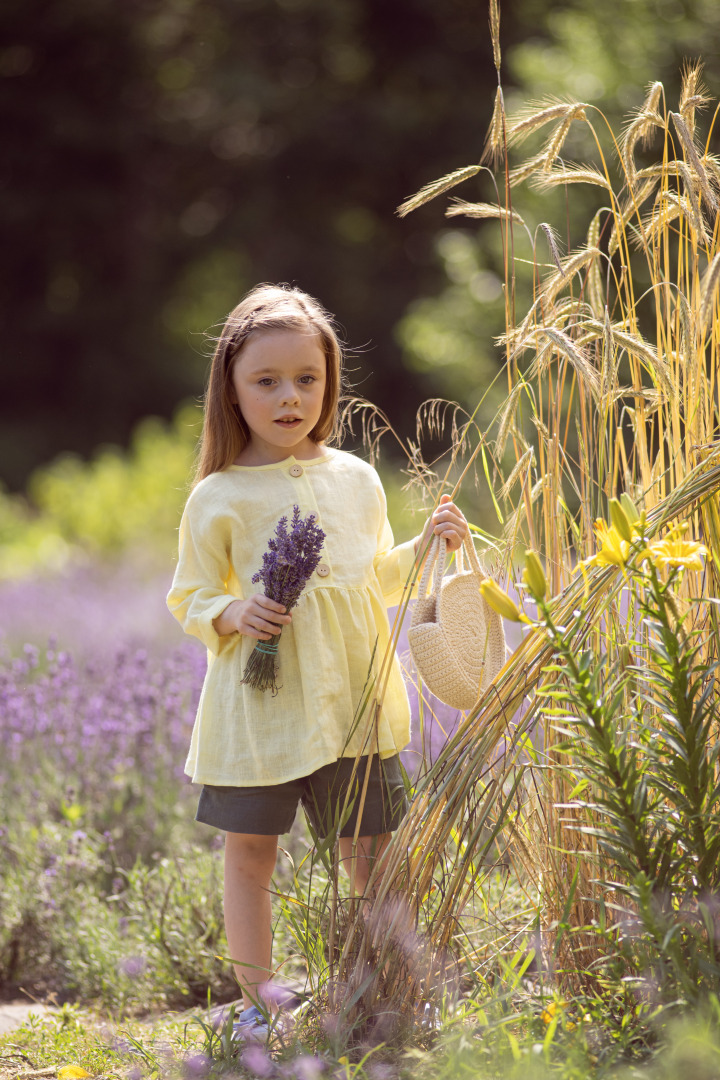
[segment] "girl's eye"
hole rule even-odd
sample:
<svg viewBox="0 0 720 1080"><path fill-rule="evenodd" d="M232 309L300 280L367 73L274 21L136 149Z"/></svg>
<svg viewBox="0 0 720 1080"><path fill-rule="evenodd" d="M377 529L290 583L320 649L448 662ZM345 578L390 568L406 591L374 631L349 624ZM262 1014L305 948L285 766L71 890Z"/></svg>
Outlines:
<svg viewBox="0 0 720 1080"><path fill-rule="evenodd" d="M308 385L316 381L314 376L310 375L301 376L299 381L305 385Z"/></svg>
<svg viewBox="0 0 720 1080"><path fill-rule="evenodd" d="M268 377L260 379L258 384L262 386L268 386L272 385L273 380Z"/></svg>

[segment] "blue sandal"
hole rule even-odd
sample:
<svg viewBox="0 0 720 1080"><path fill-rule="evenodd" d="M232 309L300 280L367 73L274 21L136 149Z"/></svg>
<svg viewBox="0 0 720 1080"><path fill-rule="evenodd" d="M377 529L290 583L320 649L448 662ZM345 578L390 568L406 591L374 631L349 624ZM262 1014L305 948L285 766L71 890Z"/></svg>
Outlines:
<svg viewBox="0 0 720 1080"><path fill-rule="evenodd" d="M237 1014L233 1024L233 1040L239 1043L254 1042L262 1043L267 1042L269 1034L269 1025L267 1020L255 1005Z"/></svg>

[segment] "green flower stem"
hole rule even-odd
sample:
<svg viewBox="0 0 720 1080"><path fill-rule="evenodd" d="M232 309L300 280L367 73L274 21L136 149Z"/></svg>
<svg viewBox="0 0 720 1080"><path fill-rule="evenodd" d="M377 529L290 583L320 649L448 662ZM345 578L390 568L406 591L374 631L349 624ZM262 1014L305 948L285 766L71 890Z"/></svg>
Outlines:
<svg viewBox="0 0 720 1080"><path fill-rule="evenodd" d="M691 682L692 653L688 651L680 617L672 600L671 588L678 571L669 574L667 583L663 584L655 566L650 562L648 573L653 606L644 601L642 607L659 625L663 649L659 651L655 650L655 659L663 672L667 683L669 702L668 714L676 718L673 734L683 740L684 754L678 754L673 762L672 777L675 797L681 793L685 823L691 834L693 849L698 858L693 870L699 893L709 893L716 885L715 852L709 850L708 837L706 833L708 777L703 757L704 741L700 736L704 727L702 713L698 716L693 702L700 684Z"/></svg>
<svg viewBox="0 0 720 1080"><path fill-rule="evenodd" d="M636 808L639 778L630 758L624 756L617 746L599 694L593 692L594 675L587 664L581 667L566 639L566 635L554 623L548 603L543 599L537 599L537 606L543 617L541 623L555 650L565 663L571 687L571 694L588 720L590 734L603 759L603 769L607 776L606 786L606 803L617 826L624 832L639 870L652 877L652 862L642 818Z"/></svg>

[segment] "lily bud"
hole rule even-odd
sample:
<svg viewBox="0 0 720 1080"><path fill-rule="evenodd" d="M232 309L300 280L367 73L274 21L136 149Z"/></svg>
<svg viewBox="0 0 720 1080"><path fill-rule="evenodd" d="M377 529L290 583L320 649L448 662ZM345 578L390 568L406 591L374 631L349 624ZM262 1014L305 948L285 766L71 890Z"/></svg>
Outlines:
<svg viewBox="0 0 720 1080"><path fill-rule="evenodd" d="M483 597L490 607L504 618L514 622L521 622L521 617L519 609L510 597L491 579L485 579L480 584L479 588Z"/></svg>
<svg viewBox="0 0 720 1080"><path fill-rule="evenodd" d="M635 525L640 520L640 516L635 505L626 492L623 492L620 497L620 502L631 525Z"/></svg>
<svg viewBox="0 0 720 1080"><path fill-rule="evenodd" d="M535 551L528 549L525 555L525 567L523 571L523 580L530 592L536 599L541 600L545 597L547 589L547 584L542 564L538 555Z"/></svg>
<svg viewBox="0 0 720 1080"><path fill-rule="evenodd" d="M630 521L623 507L618 499L612 498L609 505L611 522L622 539L629 543L632 539L632 531Z"/></svg>

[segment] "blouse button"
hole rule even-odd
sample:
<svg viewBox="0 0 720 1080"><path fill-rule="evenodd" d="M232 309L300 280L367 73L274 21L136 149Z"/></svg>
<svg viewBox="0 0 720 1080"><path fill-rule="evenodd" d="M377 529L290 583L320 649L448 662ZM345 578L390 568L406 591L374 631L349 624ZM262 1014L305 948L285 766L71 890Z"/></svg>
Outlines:
<svg viewBox="0 0 720 1080"><path fill-rule="evenodd" d="M321 563L316 568L317 574L321 577L327 577L330 572L330 568L327 564Z"/></svg>
<svg viewBox="0 0 720 1080"><path fill-rule="evenodd" d="M299 464L295 463L289 468L289 472L291 476L296 477L300 477L303 473L303 468Z"/></svg>

